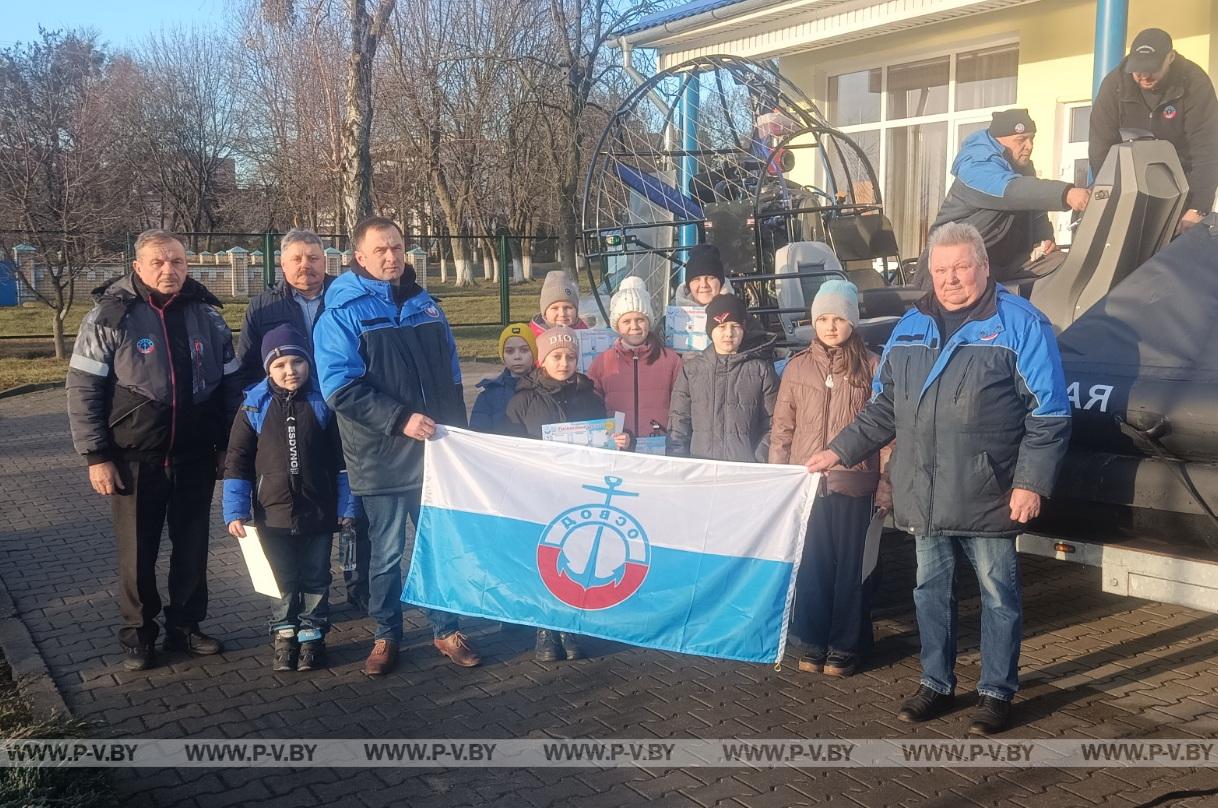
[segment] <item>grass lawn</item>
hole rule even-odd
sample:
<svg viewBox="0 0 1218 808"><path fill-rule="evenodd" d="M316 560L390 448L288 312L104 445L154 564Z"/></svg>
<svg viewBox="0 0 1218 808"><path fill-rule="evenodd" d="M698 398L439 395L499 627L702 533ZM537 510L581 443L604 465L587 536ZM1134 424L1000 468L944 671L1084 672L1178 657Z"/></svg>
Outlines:
<svg viewBox="0 0 1218 808"><path fill-rule="evenodd" d="M53 806L57 808L96 808L119 805L108 770L101 769L52 767L40 768L0 767L0 806ZM81 721L58 719L51 721L35 721L22 695L13 681L10 668L0 657L0 737L7 739L52 739L97 737L103 735L93 726Z"/></svg>
<svg viewBox="0 0 1218 808"><path fill-rule="evenodd" d="M463 288L435 283L429 284L429 292L439 300L453 327L460 359L492 358L496 357L500 309L498 284L490 281L478 281L472 286ZM0 390L26 384L63 380L66 374L68 362L53 360L49 337L44 348L38 346L21 356L0 356ZM40 303L25 306L0 308L0 337L50 335L52 312ZM525 322L536 313L542 282L538 280L512 285L509 297L512 321ZM240 329L247 305L244 301L225 302L222 314L234 330ZM65 323L65 333L71 337L90 308L86 302L78 301L72 308ZM490 323L490 325L465 325L475 323Z"/></svg>

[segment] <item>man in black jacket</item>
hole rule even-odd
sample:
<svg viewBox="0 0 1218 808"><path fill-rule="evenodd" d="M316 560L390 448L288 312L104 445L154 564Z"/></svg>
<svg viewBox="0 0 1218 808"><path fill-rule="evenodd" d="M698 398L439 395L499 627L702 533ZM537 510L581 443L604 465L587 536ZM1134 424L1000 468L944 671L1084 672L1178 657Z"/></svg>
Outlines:
<svg viewBox="0 0 1218 808"><path fill-rule="evenodd" d="M311 367L316 368L313 346L314 327L325 308L324 295L334 278L326 274L326 262L323 243L315 232L305 229L292 229L281 238L280 262L284 279L276 285L252 298L246 312L236 353L241 363L241 387L247 389L265 379L259 350L263 340L273 329L285 324L290 325L304 337ZM367 574L370 555L367 520L361 510L354 524L354 548L340 547L342 553L347 600L361 612L367 614L369 589Z"/></svg>
<svg viewBox="0 0 1218 808"><path fill-rule="evenodd" d="M1189 185L1189 194L1180 224L1181 231L1199 222L1213 208L1218 182L1218 102L1212 81L1202 68L1174 51L1171 36L1161 29L1153 28L1139 32L1124 60L1104 78L1092 109L1089 132L1089 161L1093 175L1098 173L1111 148L1122 140L1121 128L1149 131L1154 137L1171 142L1176 149Z"/></svg>
<svg viewBox="0 0 1218 808"><path fill-rule="evenodd" d="M169 602L165 609L165 650L205 654L219 653L221 644L198 629L207 609L206 567L210 508L214 486L240 393L231 332L217 310L221 303L188 275L184 245L172 233L152 229L137 237L133 272L95 291L96 303L79 328L67 380L68 410L74 448L88 460L90 484L97 493L110 497L120 577L121 642L126 652L125 668L137 671L152 666L161 604L154 569L167 516L172 550L168 580Z"/></svg>

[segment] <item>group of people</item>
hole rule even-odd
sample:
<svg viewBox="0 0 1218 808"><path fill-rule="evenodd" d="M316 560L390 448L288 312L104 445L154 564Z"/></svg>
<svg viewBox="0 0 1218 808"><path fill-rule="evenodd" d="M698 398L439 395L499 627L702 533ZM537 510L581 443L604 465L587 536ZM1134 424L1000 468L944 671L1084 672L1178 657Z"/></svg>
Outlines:
<svg viewBox="0 0 1218 808"><path fill-rule="evenodd" d="M580 373L578 285L561 270L546 276L536 317L507 327L497 341L503 371L484 381L468 422L455 341L440 304L417 283L401 230L389 218L369 217L352 231L353 271L328 278L320 238L296 229L282 240L283 282L251 301L237 347L212 295L187 273L185 245L171 233L151 229L138 237L132 272L100 289L76 339L67 384L73 446L87 461L92 489L110 499L119 566L120 639L130 671L153 666L162 604L154 573L164 526L172 543L163 649L207 656L223 646L199 628L206 615L209 515L215 481L222 476L224 521L234 537L255 526L282 593L270 619L275 671L324 667L333 535L341 526L355 540L344 549L347 598L375 621L374 642L363 671L377 677L394 669L402 634L402 558L410 524L419 521L424 444L442 423L539 440L545 424L626 415L615 445L626 452L659 437L669 455L748 462L795 463L824 474L796 584L791 631L801 645L800 669L844 678L857 670L870 642L869 583L862 576L863 536L877 509L890 510L896 526L914 535L918 564L914 600L922 646L920 687L898 710L902 721L925 721L953 708L957 610L953 587L957 555L967 558L979 578L982 606L980 700L969 731L984 735L1005 729L1017 686L1022 613L1014 537L1051 492L1069 440L1070 410L1052 326L1034 307L1001 285L1056 253L1045 211L1086 208L1088 189L1036 177L1030 159L1036 129L1026 110L1006 110L964 142L952 170L955 176L920 263L927 294L902 318L879 357L861 339L857 290L845 280L823 283L809 309L815 339L776 373L772 340L732 290L716 247L698 244L687 253L677 302L705 307L709 348L681 356L663 344L650 295L640 279L626 278L611 299L608 322L618 339ZM1152 28L1138 35L1125 62L1106 78L1092 114L1092 164L1097 171L1122 127L1140 124L1176 144L1191 187L1182 230L1209 212L1218 180L1218 108L1207 76L1173 50L1167 33ZM462 667L482 660L452 614L427 611L436 649ZM582 656L577 636L541 630L534 654L543 663Z"/></svg>

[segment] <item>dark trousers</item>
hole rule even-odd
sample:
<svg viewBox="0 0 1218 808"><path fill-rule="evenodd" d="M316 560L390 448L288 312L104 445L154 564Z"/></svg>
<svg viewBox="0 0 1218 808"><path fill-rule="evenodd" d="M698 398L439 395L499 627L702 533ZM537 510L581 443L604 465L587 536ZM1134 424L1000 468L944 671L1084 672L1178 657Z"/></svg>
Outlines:
<svg viewBox="0 0 1218 808"><path fill-rule="evenodd" d="M154 642L158 633L157 617L162 607L155 571L163 531L167 523L171 549L168 579L169 604L165 607L165 630L194 629L205 618L207 607L206 572L211 505L215 482L215 466L209 459L170 464L121 461L117 463L125 491L111 497L112 522L117 541L119 581L119 601L122 623L119 634L123 646L132 647Z"/></svg>
<svg viewBox="0 0 1218 808"><path fill-rule="evenodd" d="M330 627L329 614L329 589L331 581L330 561L332 545L332 534L293 535L273 530L260 530L258 535L282 595L281 601L271 610L270 630L274 634L291 629L300 643L322 640Z"/></svg>
<svg viewBox="0 0 1218 808"><path fill-rule="evenodd" d="M831 654L847 657L855 657L869 645L871 628L869 587L862 582L862 560L865 536L872 516L872 498L828 493L817 499L809 527L797 578L795 599L792 612L792 633L808 646L809 655L816 656Z"/></svg>
<svg viewBox="0 0 1218 808"><path fill-rule="evenodd" d="M343 575L347 601L366 613L368 609L369 595L369 570L371 551L371 544L369 538L369 524L367 515L363 514L355 520L355 570L343 570Z"/></svg>

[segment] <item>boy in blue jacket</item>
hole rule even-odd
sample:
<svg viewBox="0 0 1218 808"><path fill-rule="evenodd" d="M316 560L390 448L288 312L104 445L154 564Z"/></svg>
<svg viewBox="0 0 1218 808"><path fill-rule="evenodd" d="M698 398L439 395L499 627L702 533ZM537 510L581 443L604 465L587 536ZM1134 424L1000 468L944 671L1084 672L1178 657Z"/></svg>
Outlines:
<svg viewBox="0 0 1218 808"><path fill-rule="evenodd" d="M470 428L481 432L503 433L508 403L516 392L517 380L531 372L536 365L537 355L536 338L528 324L514 323L505 327L499 336L498 352L505 369L497 376L484 379L476 385L481 390L474 404L469 421Z"/></svg>
<svg viewBox="0 0 1218 808"><path fill-rule="evenodd" d="M225 471L223 509L228 532L235 537L245 537L244 523L253 521L282 596L272 612L270 626L274 639L273 671L310 670L325 666L324 638L329 628L329 595L332 534L340 525L354 522L357 506L348 484L335 417L311 382L311 372L305 340L293 326L285 324L272 329L262 341L261 351L267 378L249 389L232 427Z"/></svg>

